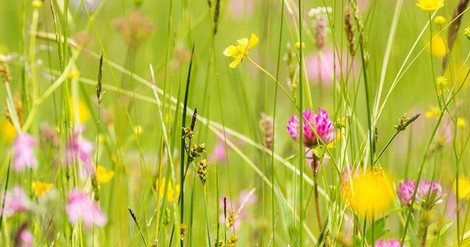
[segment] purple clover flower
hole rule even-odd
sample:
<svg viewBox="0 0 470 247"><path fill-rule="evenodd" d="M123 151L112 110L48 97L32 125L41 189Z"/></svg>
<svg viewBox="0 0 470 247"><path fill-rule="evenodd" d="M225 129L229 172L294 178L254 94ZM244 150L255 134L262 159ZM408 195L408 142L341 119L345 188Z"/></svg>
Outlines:
<svg viewBox="0 0 470 247"><path fill-rule="evenodd" d="M314 146L322 144L322 143L327 144L331 143L336 137L336 133L332 122L327 112L320 108L317 115L313 110L305 110L303 113L302 125L303 129L303 141L306 146L310 148ZM299 116L293 115L289 120L287 127L287 129L291 137L295 140L299 140L300 130L300 121ZM317 134L321 141L321 143L317 138Z"/></svg>

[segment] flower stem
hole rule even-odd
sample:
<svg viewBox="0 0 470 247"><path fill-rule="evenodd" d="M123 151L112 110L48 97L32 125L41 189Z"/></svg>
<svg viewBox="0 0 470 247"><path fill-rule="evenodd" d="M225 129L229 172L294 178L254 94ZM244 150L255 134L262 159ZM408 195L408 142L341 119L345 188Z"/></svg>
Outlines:
<svg viewBox="0 0 470 247"><path fill-rule="evenodd" d="M313 170L314 188L315 206L317 217L318 225L320 232L322 229L322 222L320 209L319 202L318 183L318 171L317 171L320 165L320 158L319 158L315 155L313 155L314 159L312 162L314 162Z"/></svg>

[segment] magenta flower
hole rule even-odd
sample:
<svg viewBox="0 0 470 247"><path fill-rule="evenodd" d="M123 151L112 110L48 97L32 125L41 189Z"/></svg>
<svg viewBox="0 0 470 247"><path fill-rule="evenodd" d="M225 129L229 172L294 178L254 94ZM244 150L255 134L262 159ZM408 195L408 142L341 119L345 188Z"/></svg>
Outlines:
<svg viewBox="0 0 470 247"><path fill-rule="evenodd" d="M398 188L397 189L397 194L400 201L403 206L409 206L411 203L412 198L415 187L415 183L410 181L407 178L406 180L399 184Z"/></svg>
<svg viewBox="0 0 470 247"><path fill-rule="evenodd" d="M327 112L320 108L317 115L314 111L306 110L303 113L303 140L305 145L310 148L314 146L323 144L317 140L317 135L321 140L324 144L328 144L332 142L336 137L336 133L332 123ZM287 129L289 133L294 140L298 140L300 132L299 120L299 116L293 115L288 122Z"/></svg>
<svg viewBox="0 0 470 247"><path fill-rule="evenodd" d="M218 140L212 152L209 156L208 159L210 163L213 163L218 162L222 164L225 164L226 160L226 154L225 145L223 141L224 140Z"/></svg>
<svg viewBox="0 0 470 247"><path fill-rule="evenodd" d="M376 241L375 246L376 247L400 247L400 242L398 240L394 239L390 239L386 240L384 239L380 239Z"/></svg>
<svg viewBox="0 0 470 247"><path fill-rule="evenodd" d="M66 211L69 218L70 224L76 224L80 220L82 220L85 226L89 228L94 224L98 226L104 226L107 221L106 215L102 212L97 203L92 200L88 195L77 190L72 190L69 195L68 204L66 207Z"/></svg>
<svg viewBox="0 0 470 247"><path fill-rule="evenodd" d="M80 161L83 165L82 171L84 175L91 175L95 173L95 167L93 163L92 157L93 149L94 149L93 145L89 140L85 139L81 136L84 130L83 126L80 125L74 130L71 136L68 144L67 157L67 164L72 164L77 161Z"/></svg>
<svg viewBox="0 0 470 247"><path fill-rule="evenodd" d="M18 135L13 144L13 152L14 160L13 162L14 166L13 166L16 171L20 172L24 171L24 167L37 168L37 161L34 152L34 148L37 144L35 138L27 133L23 133Z"/></svg>
<svg viewBox="0 0 470 247"><path fill-rule="evenodd" d="M18 186L16 186L6 193L5 198L5 206L2 213L6 217L12 216L13 215L18 212L23 212L29 209L31 204L31 201L30 201L22 187Z"/></svg>
<svg viewBox="0 0 470 247"><path fill-rule="evenodd" d="M439 182L431 182L426 180L422 180L419 184L416 194L416 198L415 202L419 204L419 205L423 205L427 204L431 206L441 203L443 201L440 199L442 196L442 188ZM399 198L402 205L407 207L411 205L413 194L416 189L416 183L410 181L406 179L404 182L400 183L397 189L397 194ZM429 198L432 201L428 201Z"/></svg>

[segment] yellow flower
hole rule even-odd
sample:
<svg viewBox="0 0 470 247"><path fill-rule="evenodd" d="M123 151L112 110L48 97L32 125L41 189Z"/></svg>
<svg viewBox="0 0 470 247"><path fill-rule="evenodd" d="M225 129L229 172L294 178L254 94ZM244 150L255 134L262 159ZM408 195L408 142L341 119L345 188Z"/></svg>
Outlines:
<svg viewBox="0 0 470 247"><path fill-rule="evenodd" d="M296 42L294 46L296 50L297 49L301 49L300 48L304 49L305 48L305 44L303 41L301 46L300 43L301 42Z"/></svg>
<svg viewBox="0 0 470 247"><path fill-rule="evenodd" d="M356 178L352 178L350 186L345 186L343 192L351 207L358 216L370 218L378 216L386 212L392 202L394 194L389 179L386 175L383 170L379 169L358 174Z"/></svg>
<svg viewBox="0 0 470 247"><path fill-rule="evenodd" d="M103 184L108 183L113 177L115 172L106 170L106 168L100 165L98 165L96 172L96 179L98 183Z"/></svg>
<svg viewBox="0 0 470 247"><path fill-rule="evenodd" d="M6 143L10 144L15 138L17 134L16 128L14 126L11 122L5 119L2 119L0 122L0 127L2 131L1 132L2 138Z"/></svg>
<svg viewBox="0 0 470 247"><path fill-rule="evenodd" d="M231 45L224 50L223 54L226 56L232 57L234 58L233 62L229 65L232 69L236 68L238 65L248 53L249 50L258 44L259 40L259 39L256 35L252 33L250 39L245 38L237 40L237 46Z"/></svg>
<svg viewBox="0 0 470 247"><path fill-rule="evenodd" d="M78 71L72 71L68 73L67 76L69 79L75 79L80 77L80 72Z"/></svg>
<svg viewBox="0 0 470 247"><path fill-rule="evenodd" d="M173 202L175 198L177 198L178 197L180 192L180 188L179 184L176 184L175 189L174 191L173 188L170 181L169 181L167 186L166 197L168 202ZM166 179L165 177L161 177L161 178L156 180L156 191L160 198L163 198L165 193L164 189L165 187Z"/></svg>
<svg viewBox="0 0 470 247"><path fill-rule="evenodd" d="M449 91L447 87L448 82L447 78L443 76L440 76L436 78L436 85L437 93L439 96Z"/></svg>
<svg viewBox="0 0 470 247"><path fill-rule="evenodd" d="M32 187L37 197L38 196L43 196L52 188L53 184L51 183L45 183L38 181L36 181L32 183Z"/></svg>
<svg viewBox="0 0 470 247"><path fill-rule="evenodd" d="M456 123L457 127L463 129L466 127L466 120L464 118L460 117L458 117Z"/></svg>
<svg viewBox="0 0 470 247"><path fill-rule="evenodd" d="M442 16L438 16L434 18L435 25L436 24L440 26L444 25L446 23L446 19Z"/></svg>
<svg viewBox="0 0 470 247"><path fill-rule="evenodd" d="M437 119L440 115L441 114L441 110L437 107L432 107L427 111L425 113L425 117L428 118L433 118Z"/></svg>
<svg viewBox="0 0 470 247"><path fill-rule="evenodd" d="M431 11L436 10L443 7L444 5L444 0L418 0L417 6L422 9L427 11Z"/></svg>
<svg viewBox="0 0 470 247"><path fill-rule="evenodd" d="M81 98L78 98L76 101L74 98L70 98L69 103L70 110L72 118L75 119L76 114L75 111L78 111L78 121L81 123L85 123L89 121L90 117L90 113L86 105ZM75 102L77 102L77 108L75 108Z"/></svg>
<svg viewBox="0 0 470 247"><path fill-rule="evenodd" d="M431 53L435 56L439 57L443 57L446 55L447 51L446 41L443 35L437 35L433 34L433 38L431 46ZM429 42L429 39L426 39L425 42ZM430 48L429 45L427 49L429 52Z"/></svg>
<svg viewBox="0 0 470 247"><path fill-rule="evenodd" d="M461 199L466 199L470 198L470 179L464 176L459 176L458 191L458 198ZM457 181L454 181L453 186L453 193L456 194L457 189L456 182Z"/></svg>

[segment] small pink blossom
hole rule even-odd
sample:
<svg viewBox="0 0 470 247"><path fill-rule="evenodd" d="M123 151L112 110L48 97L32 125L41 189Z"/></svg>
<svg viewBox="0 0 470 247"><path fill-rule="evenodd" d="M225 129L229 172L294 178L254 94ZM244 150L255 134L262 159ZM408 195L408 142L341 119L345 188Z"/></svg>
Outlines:
<svg viewBox="0 0 470 247"><path fill-rule="evenodd" d="M13 166L16 171L20 172L24 171L25 167L36 168L37 166L37 161L34 152L34 148L37 144L35 138L27 133L23 133L18 135L13 144L13 152L14 160L13 162L14 166Z"/></svg>
<svg viewBox="0 0 470 247"><path fill-rule="evenodd" d="M384 240L386 239L380 239L376 241L375 246L376 247L400 247L400 242L398 240L391 238L393 239Z"/></svg>
<svg viewBox="0 0 470 247"><path fill-rule="evenodd" d="M327 112L320 108L317 115L314 111L308 110L303 111L303 140L305 145L310 148L317 145L322 144L317 139L317 135L321 140L324 144L328 144L332 142L336 137L336 133L333 124L328 115ZM300 135L299 116L293 115L288 122L287 129L289 133L294 140L298 140Z"/></svg>
<svg viewBox="0 0 470 247"><path fill-rule="evenodd" d="M94 149L93 145L90 141L86 139L81 136L84 130L83 126L80 125L74 130L71 136L68 144L67 155L67 163L72 164L77 161L80 161L83 166L82 172L83 170L84 175L91 175L95 173L95 167L93 163L92 154Z"/></svg>
<svg viewBox="0 0 470 247"><path fill-rule="evenodd" d="M249 214L247 213L245 209L248 204L252 204L256 202L257 198L255 194L255 189L249 190L249 192L245 190L241 191L238 200L235 202L230 202L227 197L222 197L220 200L220 207L226 212L225 216L223 211L218 220L222 223L226 224L230 227L232 227L236 230L240 228L241 220L249 218Z"/></svg>
<svg viewBox="0 0 470 247"><path fill-rule="evenodd" d="M397 194L400 201L403 206L409 206L411 203L412 198L415 187L415 183L410 181L407 178L406 180L399 184L398 188L397 189Z"/></svg>
<svg viewBox="0 0 470 247"><path fill-rule="evenodd" d="M30 201L22 187L18 186L16 186L6 193L5 198L5 206L3 210L3 214L6 218L7 217L11 216L18 212L23 212L29 209L31 204L31 201Z"/></svg>
<svg viewBox="0 0 470 247"><path fill-rule="evenodd" d="M222 164L225 164L226 160L226 152L225 145L223 141L224 140L218 140L212 152L209 156L208 159L210 163L218 162Z"/></svg>
<svg viewBox="0 0 470 247"><path fill-rule="evenodd" d="M310 81L320 84L327 85L333 85L334 79L339 80L341 75L346 75L348 71L348 67L346 61L346 56L339 58L338 55L331 48L327 48L317 53L313 53L307 56L305 60L306 66L306 71ZM353 64L353 73L355 70L355 64Z"/></svg>
<svg viewBox="0 0 470 247"><path fill-rule="evenodd" d="M15 246L22 247L33 247L34 245L34 238L31 232L27 230L27 223L24 223L21 227L16 234L15 241L16 242Z"/></svg>
<svg viewBox="0 0 470 247"><path fill-rule="evenodd" d="M68 215L71 224L76 224L80 220L82 220L85 226L89 228L94 224L98 226L104 226L107 221L106 215L102 212L97 203L92 200L86 193L81 192L77 190L72 190L69 195L68 203L66 207L66 211Z"/></svg>

